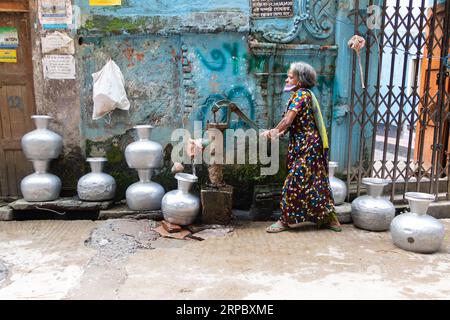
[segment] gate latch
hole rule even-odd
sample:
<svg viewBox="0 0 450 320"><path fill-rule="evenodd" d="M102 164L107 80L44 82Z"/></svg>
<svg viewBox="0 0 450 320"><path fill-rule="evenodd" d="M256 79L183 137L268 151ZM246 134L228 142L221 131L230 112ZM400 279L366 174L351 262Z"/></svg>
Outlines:
<svg viewBox="0 0 450 320"><path fill-rule="evenodd" d="M444 77L444 80L445 78L450 76L450 72L448 71L446 71L442 73ZM437 73L436 82L437 86L439 83L441 73Z"/></svg>
<svg viewBox="0 0 450 320"><path fill-rule="evenodd" d="M441 150L443 148L443 144L439 144L437 143L435 144L431 144L431 146L430 146L432 150Z"/></svg>

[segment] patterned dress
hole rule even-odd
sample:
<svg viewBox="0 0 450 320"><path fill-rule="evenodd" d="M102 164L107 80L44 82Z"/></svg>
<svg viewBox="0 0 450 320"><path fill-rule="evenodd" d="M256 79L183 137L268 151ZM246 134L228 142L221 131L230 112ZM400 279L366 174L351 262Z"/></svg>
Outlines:
<svg viewBox="0 0 450 320"><path fill-rule="evenodd" d="M283 186L281 204L280 202L282 213L281 222L284 224L294 224L308 221L316 223L320 225L324 223L329 223L332 218L336 218L335 214L334 203L328 177L328 163L323 151L322 140L315 122L312 106L312 98L310 93L306 90L301 88L293 93L288 103L285 113L289 110L294 110L297 114L289 129L290 136L289 141L287 159L287 164L288 174Z"/></svg>

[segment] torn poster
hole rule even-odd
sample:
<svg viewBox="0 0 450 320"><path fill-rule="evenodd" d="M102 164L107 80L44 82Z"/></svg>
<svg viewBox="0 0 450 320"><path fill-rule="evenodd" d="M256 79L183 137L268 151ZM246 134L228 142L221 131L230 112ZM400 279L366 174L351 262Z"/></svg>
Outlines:
<svg viewBox="0 0 450 320"><path fill-rule="evenodd" d="M9 63L17 63L17 53L16 49L0 49L0 62Z"/></svg>
<svg viewBox="0 0 450 320"><path fill-rule="evenodd" d="M68 25L72 25L72 7L71 0L39 0L39 19L44 29L67 29Z"/></svg>
<svg viewBox="0 0 450 320"><path fill-rule="evenodd" d="M48 79L76 79L75 60L72 55L48 55L44 57L43 62L44 77Z"/></svg>
<svg viewBox="0 0 450 320"><path fill-rule="evenodd" d="M72 38L68 36L64 33L56 31L50 34L49 34L42 38L41 42L42 46L42 54L51 53L57 50L57 53L66 54L75 54L74 42Z"/></svg>
<svg viewBox="0 0 450 320"><path fill-rule="evenodd" d="M18 47L19 43L18 33L16 28L14 27L10 27L2 26L4 27L0 27L0 48L6 48L13 49Z"/></svg>

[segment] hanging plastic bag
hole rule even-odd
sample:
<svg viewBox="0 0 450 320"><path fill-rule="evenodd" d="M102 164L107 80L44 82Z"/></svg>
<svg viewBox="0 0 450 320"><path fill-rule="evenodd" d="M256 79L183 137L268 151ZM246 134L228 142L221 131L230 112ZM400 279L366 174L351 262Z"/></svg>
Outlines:
<svg viewBox="0 0 450 320"><path fill-rule="evenodd" d="M124 85L124 78L120 69L113 60L110 59L100 71L93 74L92 75L94 83L93 86L93 95L94 105L92 119L96 120L101 118L115 109L118 108L122 110L129 110L130 106L130 103L127 97Z"/></svg>

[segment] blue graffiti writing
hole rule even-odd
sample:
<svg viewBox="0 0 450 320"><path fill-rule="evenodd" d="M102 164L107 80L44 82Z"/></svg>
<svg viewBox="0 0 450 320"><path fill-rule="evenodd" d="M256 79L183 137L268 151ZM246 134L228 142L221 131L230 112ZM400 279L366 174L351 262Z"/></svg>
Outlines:
<svg viewBox="0 0 450 320"><path fill-rule="evenodd" d="M196 50L197 55L199 59L209 70L216 71L224 71L227 65L227 61L226 54L221 50L217 49L213 49L210 53L211 57L214 61L208 61L202 53L198 50ZM233 75L238 75L239 73L240 62L239 53L239 44L235 43L231 44L225 43L223 46L225 52L229 55L231 60L232 68Z"/></svg>

